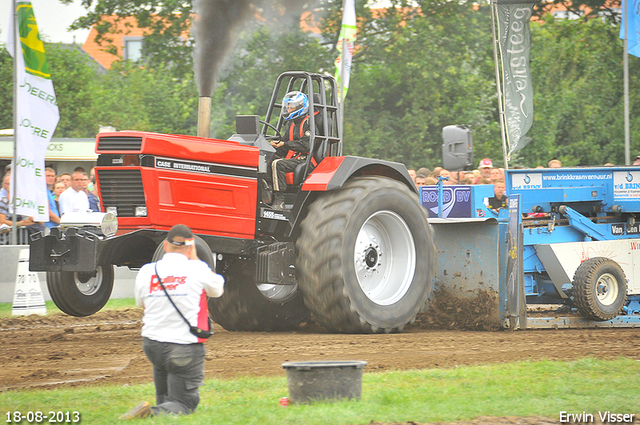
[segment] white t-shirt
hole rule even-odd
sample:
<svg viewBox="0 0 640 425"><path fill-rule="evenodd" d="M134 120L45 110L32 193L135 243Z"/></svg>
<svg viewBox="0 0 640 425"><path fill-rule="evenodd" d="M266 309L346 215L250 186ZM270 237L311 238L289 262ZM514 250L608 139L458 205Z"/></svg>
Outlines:
<svg viewBox="0 0 640 425"><path fill-rule="evenodd" d="M90 208L87 194L83 190L75 191L72 187L68 187L65 191L60 194L59 199L60 213L61 215L67 212L86 212Z"/></svg>
<svg viewBox="0 0 640 425"><path fill-rule="evenodd" d="M135 290L136 305L144 308L143 325L141 335L154 341L187 344L206 341L191 334L187 325L171 303L157 280L155 268L157 263L157 271L166 289L174 303L192 326L196 326L201 329L208 330L208 314L207 295L211 297L220 297L223 292L224 278L220 275L212 272L207 264L199 260L191 260L181 253L166 253L162 259L156 263L150 263L143 266L136 277Z"/></svg>

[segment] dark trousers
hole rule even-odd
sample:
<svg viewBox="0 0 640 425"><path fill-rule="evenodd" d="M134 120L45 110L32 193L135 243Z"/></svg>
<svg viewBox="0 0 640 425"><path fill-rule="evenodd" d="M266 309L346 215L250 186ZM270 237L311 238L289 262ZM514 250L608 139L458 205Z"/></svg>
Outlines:
<svg viewBox="0 0 640 425"><path fill-rule="evenodd" d="M199 402L199 386L203 384L204 378L204 370L205 348L202 343L186 344L179 344L160 342L143 338L143 350L153 366L153 372L156 391L156 406L152 408L155 414L165 413L176 414L189 414L194 412Z"/></svg>
<svg viewBox="0 0 640 425"><path fill-rule="evenodd" d="M269 180L273 187L274 192L281 192L285 191L287 187L286 180L286 174L294 171L298 164L305 162L306 159L292 158L288 159L276 158L271 162L267 180Z"/></svg>

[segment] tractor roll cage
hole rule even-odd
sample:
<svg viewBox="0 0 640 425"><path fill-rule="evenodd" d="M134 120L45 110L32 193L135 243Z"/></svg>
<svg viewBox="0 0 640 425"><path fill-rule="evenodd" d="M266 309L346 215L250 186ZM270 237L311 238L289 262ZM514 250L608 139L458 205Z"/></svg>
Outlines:
<svg viewBox="0 0 640 425"><path fill-rule="evenodd" d="M312 170L311 160L314 156L318 164L325 156L338 156L342 154L342 129L338 117L339 106L336 83L333 77L319 74L296 71L282 73L277 79L265 117L265 122L270 123L277 113L278 119L275 127L280 131L284 125L284 120L281 113L282 107L281 100L286 93L296 90L306 94L309 100L310 140L310 155L307 156L302 181L306 179ZM263 124L261 134L266 135L269 126Z"/></svg>

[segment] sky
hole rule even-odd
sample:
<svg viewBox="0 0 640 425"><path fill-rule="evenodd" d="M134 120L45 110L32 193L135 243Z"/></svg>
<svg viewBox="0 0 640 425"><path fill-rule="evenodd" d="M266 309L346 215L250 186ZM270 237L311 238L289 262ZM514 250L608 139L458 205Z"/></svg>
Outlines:
<svg viewBox="0 0 640 425"><path fill-rule="evenodd" d="M59 0L31 0L33 7L41 38L49 42L58 42L71 43L75 40L76 44L83 44L89 34L89 30L82 30L70 32L67 30L74 20L87 12L81 4L81 0L74 0L72 4L66 5L62 4ZM11 18L11 0L0 0L0 43L6 44L9 21Z"/></svg>

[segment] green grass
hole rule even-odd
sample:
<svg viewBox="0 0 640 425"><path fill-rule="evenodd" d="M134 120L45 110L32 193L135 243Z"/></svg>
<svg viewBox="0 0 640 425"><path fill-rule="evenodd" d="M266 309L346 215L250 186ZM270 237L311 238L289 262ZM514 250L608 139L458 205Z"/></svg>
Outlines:
<svg viewBox="0 0 640 425"><path fill-rule="evenodd" d="M160 424L243 424L293 424L315 425L368 424L372 421L387 422L430 422L463 420L481 416L543 416L558 420L560 411L572 413L607 411L640 414L640 362L631 359L603 360L585 358L572 362L523 362L495 365L378 373L364 373L361 400L329 402L281 407L278 400L288 394L286 378L246 378L234 380L207 380L200 390L201 402L196 414L180 417L157 417L144 422ZM0 394L0 413L6 422L6 410L80 411L83 424L112 424L119 416L143 400L154 401L154 388L152 384L128 386L96 386L74 389L11 391Z"/></svg>
<svg viewBox="0 0 640 425"><path fill-rule="evenodd" d="M135 298L124 298L122 299L110 299L107 303L103 309L118 309L135 308ZM12 303L0 303L0 318L8 317L12 317ZM61 312L55 305L52 301L46 301L47 315Z"/></svg>

